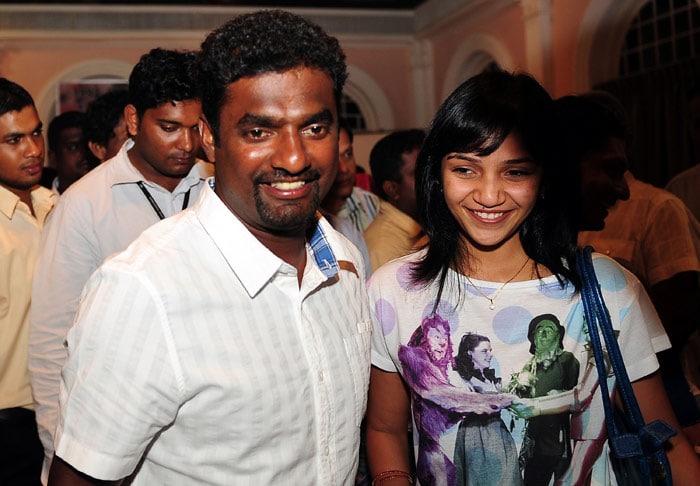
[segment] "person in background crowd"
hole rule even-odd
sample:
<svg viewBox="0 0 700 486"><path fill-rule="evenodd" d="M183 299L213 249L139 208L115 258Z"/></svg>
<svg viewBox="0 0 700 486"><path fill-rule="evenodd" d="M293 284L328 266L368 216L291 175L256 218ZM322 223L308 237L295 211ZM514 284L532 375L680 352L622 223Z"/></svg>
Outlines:
<svg viewBox="0 0 700 486"><path fill-rule="evenodd" d="M90 171L94 164L86 144L85 136L86 118L84 112L74 111L68 111L54 117L49 124L47 136L50 166L56 169L55 176L49 188L60 195L72 184Z"/></svg>
<svg viewBox="0 0 700 486"><path fill-rule="evenodd" d="M628 169L627 146L631 134L624 109L618 100L605 92L593 92L575 96L564 97L556 101L564 132L560 140L569 150L569 159L580 175L582 199L578 241L581 246L593 246L595 250L614 258L640 279L650 297L674 348L659 354L660 371L675 413L682 426L690 426L700 421L700 413L682 369L680 355L684 345L700 321L700 225L683 203L669 192L636 179Z"/></svg>
<svg viewBox="0 0 700 486"><path fill-rule="evenodd" d="M27 365L28 352L29 314L34 263L45 218L53 206L56 196L48 189L39 185L44 163L44 142L41 122L31 96L24 88L5 78L0 78L0 485L37 486L40 482L43 452L37 429Z"/></svg>
<svg viewBox="0 0 700 486"><path fill-rule="evenodd" d="M691 166L673 177L667 184L665 188L678 197L685 203L694 215L696 219L700 220L700 178L700 87L692 89L688 97L688 115L689 125L688 136L690 143Z"/></svg>
<svg viewBox="0 0 700 486"><path fill-rule="evenodd" d="M416 203L414 178L416 159L426 134L420 129L412 129L392 133L377 141L370 154L370 166L375 186L381 199L380 209L375 219L365 231L365 239L370 255L372 272L388 261L406 254L416 249L425 243L425 235L418 221L418 210Z"/></svg>
<svg viewBox="0 0 700 486"><path fill-rule="evenodd" d="M111 158L116 155L129 136L124 112L124 108L129 104L128 90L124 88L116 88L105 93L91 102L86 111L86 122L85 135L89 149L100 163Z"/></svg>
<svg viewBox="0 0 700 486"><path fill-rule="evenodd" d="M63 195L48 221L40 243L33 290L34 300L31 311L29 367L39 430L46 455L44 474L45 479L53 452L54 436L58 414L60 373L68 352L63 342L75 318L82 290L89 277L109 255L124 249L144 230L160 220L185 208L195 199L204 185L205 168L195 158L200 146L199 123L201 112L200 92L195 79L195 53L156 48L143 55L132 71L129 80L130 103L124 111L131 138L107 164L101 164L73 185L70 191Z"/></svg>
<svg viewBox="0 0 700 486"><path fill-rule="evenodd" d="M365 268L370 269L370 259L363 233L376 216L380 203L377 196L355 185L356 165L353 149L353 133L351 128L345 120L341 119L339 123L339 168L333 185L321 204L321 210L334 227L358 247L362 253L365 263Z"/></svg>

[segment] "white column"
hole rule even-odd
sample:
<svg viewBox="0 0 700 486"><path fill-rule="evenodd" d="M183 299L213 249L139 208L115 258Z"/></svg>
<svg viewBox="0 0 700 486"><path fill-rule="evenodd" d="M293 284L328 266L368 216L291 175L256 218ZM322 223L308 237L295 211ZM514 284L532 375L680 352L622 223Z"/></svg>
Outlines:
<svg viewBox="0 0 700 486"><path fill-rule="evenodd" d="M551 32L552 23L551 14L551 0L520 0L523 13L523 21L525 29L525 42L527 65L527 69L545 88L549 89L553 87Z"/></svg>
<svg viewBox="0 0 700 486"><path fill-rule="evenodd" d="M414 124L416 128L426 128L433 116L436 110L434 72L432 49L432 43L426 39L420 40L413 41L411 60L414 94Z"/></svg>

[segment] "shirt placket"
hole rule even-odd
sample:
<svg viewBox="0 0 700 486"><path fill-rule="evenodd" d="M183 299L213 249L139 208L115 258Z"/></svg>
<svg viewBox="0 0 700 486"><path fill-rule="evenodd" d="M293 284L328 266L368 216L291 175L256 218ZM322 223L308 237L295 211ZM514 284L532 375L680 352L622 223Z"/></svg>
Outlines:
<svg viewBox="0 0 700 486"><path fill-rule="evenodd" d="M333 440L334 409L331 377L328 371L330 367L322 335L314 324L312 319L308 319L305 307L314 304L306 300L311 290L306 286L311 283L314 288L326 279L316 268L314 272L307 272L304 276L303 286L300 293L297 310L303 337L303 344L309 360L310 374L314 391L315 403L315 423L317 443L318 484L337 484L337 470L335 444Z"/></svg>

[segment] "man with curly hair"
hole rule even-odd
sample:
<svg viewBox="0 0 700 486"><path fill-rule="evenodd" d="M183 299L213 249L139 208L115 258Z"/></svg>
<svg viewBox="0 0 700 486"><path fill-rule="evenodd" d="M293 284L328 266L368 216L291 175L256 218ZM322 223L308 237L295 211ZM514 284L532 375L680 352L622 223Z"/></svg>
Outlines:
<svg viewBox="0 0 700 486"><path fill-rule="evenodd" d="M127 478L135 484L277 484L352 485L358 465L360 426L364 414L369 373L369 313L362 258L357 248L336 232L317 210L333 182L338 164L338 108L346 73L345 57L337 40L306 19L277 9L241 15L211 33L203 43L198 64L203 113L200 125L203 149L216 170L191 208L148 229L124 252L108 260L87 283L75 325L67 337L69 354L63 373L60 420L50 484L90 484Z"/></svg>
<svg viewBox="0 0 700 486"><path fill-rule="evenodd" d="M76 315L82 289L90 276L109 255L123 250L144 230L165 217L180 211L196 198L204 184L206 170L203 163L196 163L196 156L201 146L198 125L201 109L200 94L194 72L196 53L161 49L154 49L142 56L131 72L129 82L130 102L124 110L131 139L108 163L102 164L71 185L70 190L63 193L42 234L36 266L30 322L30 348L29 367L39 430L46 456L44 474L45 479L53 451L54 436L58 413L60 375L67 353L64 341Z"/></svg>

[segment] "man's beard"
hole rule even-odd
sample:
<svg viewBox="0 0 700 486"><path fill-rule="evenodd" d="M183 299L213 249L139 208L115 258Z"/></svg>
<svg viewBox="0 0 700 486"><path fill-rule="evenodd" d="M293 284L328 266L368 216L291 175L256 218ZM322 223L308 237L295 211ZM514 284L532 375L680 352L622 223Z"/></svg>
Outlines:
<svg viewBox="0 0 700 486"><path fill-rule="evenodd" d="M268 228L275 230L275 229L282 233L308 227L315 220L315 216L321 202L318 185L316 185L312 200L308 207L299 208L299 204L295 203L278 207L273 207L263 201L260 195L259 186L255 185L254 196L256 209L261 220ZM302 204L306 205L306 201Z"/></svg>

